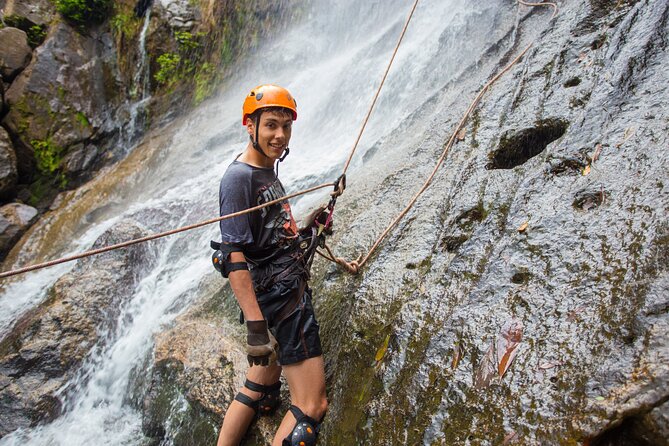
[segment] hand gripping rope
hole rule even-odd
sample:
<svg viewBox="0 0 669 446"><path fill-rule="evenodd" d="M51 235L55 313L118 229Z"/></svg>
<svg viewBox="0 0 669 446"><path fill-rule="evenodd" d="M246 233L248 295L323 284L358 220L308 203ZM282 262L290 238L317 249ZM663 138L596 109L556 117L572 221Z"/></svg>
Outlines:
<svg viewBox="0 0 669 446"><path fill-rule="evenodd" d="M326 219L323 223L325 227L331 226L336 199L344 192L346 179L345 175L359 143L404 36L419 1L415 0L401 33L390 60L364 120L354 144L345 163L341 176L334 182L318 185L245 210L186 226L113 245L50 261L0 273L0 279L71 261L171 235L194 229L258 210L298 196L303 195L327 187L334 186L334 191L330 200ZM335 256L328 246L324 245L327 253L317 251L321 256L338 264L352 274L357 274L390 232L410 210L421 195L428 188L437 172L443 163L458 134L481 99L494 83L512 68L527 52L532 47L533 41L512 61L483 86L455 128L444 148L431 174L406 206L381 234L365 255L361 254L356 260L348 261ZM536 3L518 0L519 4L531 7L547 6L553 8L552 20L558 12L558 5L552 2Z"/></svg>

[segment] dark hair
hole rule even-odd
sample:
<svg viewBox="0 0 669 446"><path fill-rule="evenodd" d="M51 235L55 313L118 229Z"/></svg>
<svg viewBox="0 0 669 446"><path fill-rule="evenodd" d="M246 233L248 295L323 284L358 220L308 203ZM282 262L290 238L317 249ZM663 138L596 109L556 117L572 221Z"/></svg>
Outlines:
<svg viewBox="0 0 669 446"><path fill-rule="evenodd" d="M293 114L292 110L284 107L276 106L260 108L248 116L249 120L250 118L256 125L258 122L258 118L261 113L276 113L288 117L292 118Z"/></svg>

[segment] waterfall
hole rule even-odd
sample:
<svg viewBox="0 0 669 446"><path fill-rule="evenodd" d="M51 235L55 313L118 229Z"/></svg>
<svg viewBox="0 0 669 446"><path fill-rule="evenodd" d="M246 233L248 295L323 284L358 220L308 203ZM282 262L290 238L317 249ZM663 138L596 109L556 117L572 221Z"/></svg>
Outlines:
<svg viewBox="0 0 669 446"><path fill-rule="evenodd" d="M150 69L147 58L146 47L146 38L150 23L151 11L151 5L150 3L144 13L144 21L138 41L138 51L139 58L133 81L132 89L129 95L136 100L130 106L130 116L128 124L124 131L123 143L127 151L141 134L142 134L145 120L145 110L151 98L150 91Z"/></svg>
<svg viewBox="0 0 669 446"><path fill-rule="evenodd" d="M135 218L153 231L176 227L216 216L218 183L227 165L246 146L247 138L241 123L241 103L251 87L265 83L277 83L289 89L297 99L299 116L292 130L291 153L281 168L281 178L288 192L336 178L351 147L410 8L410 1L395 0L360 2L355 0L319 1L313 3L313 12L301 23L263 45L229 81L218 97L205 103L171 126L172 137L162 146L157 161L135 167L133 180L106 191L103 200L90 209L91 217L75 224L75 240L66 244L68 252L86 250L101 233L123 217ZM128 402L127 390L132 370L141 366L153 347L152 335L165 329L182 312L199 299L203 281L212 279L207 241L217 238L217 226L213 225L205 229L176 235L157 243L158 259L132 295L127 297L114 331L101 336L105 341L93 349L78 374L62 392L65 413L52 422L28 429L20 429L0 440L0 445L97 445L142 444L141 416ZM463 73L466 68L477 63L487 45L496 39L495 22L503 1L473 2L466 0L423 0L419 5L349 172L349 187L355 187L356 177L364 174L364 154L409 118L420 105L434 98L434 93ZM5 334L12 320L44 300L48 287L72 268L66 265L22 276L2 288L0 296L0 328ZM327 191L294 203L294 213L298 215L312 202L326 197ZM142 94L147 94L145 67L141 62L137 74ZM149 22L149 8L140 40L140 54L144 55L143 41ZM37 234L26 246L37 246L42 242ZM118 175L119 184L128 174L111 171L105 175ZM131 140L133 129L126 130ZM405 135L410 140L418 135Z"/></svg>

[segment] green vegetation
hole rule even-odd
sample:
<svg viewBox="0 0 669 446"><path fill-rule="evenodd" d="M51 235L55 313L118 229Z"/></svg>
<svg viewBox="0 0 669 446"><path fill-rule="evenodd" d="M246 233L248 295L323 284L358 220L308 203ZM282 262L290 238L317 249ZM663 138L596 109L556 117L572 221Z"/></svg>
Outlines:
<svg viewBox="0 0 669 446"><path fill-rule="evenodd" d="M157 62L159 64L160 68L154 77L160 84L165 84L169 86L176 82L183 77L180 70L181 64L181 58L178 54L172 53L165 53L158 57Z"/></svg>
<svg viewBox="0 0 669 446"><path fill-rule="evenodd" d="M47 29L46 25L34 25L29 28L27 32L28 38L28 44L33 48L35 48L43 43L46 37L47 33Z"/></svg>
<svg viewBox="0 0 669 446"><path fill-rule="evenodd" d="M54 144L50 137L44 140L33 139L30 143L33 147L38 172L37 178L30 186L30 197L29 204L36 207L43 199L46 196L53 193L54 188L65 189L67 186L67 176L60 169L65 153L65 149Z"/></svg>
<svg viewBox="0 0 669 446"><path fill-rule="evenodd" d="M141 21L131 12L118 11L110 20L111 28L115 35L128 39L133 39L138 33L141 26Z"/></svg>
<svg viewBox="0 0 669 446"><path fill-rule="evenodd" d="M107 16L112 5L111 0L55 0L56 8L61 15L72 23L82 26L93 23L102 23Z"/></svg>
<svg viewBox="0 0 669 446"><path fill-rule="evenodd" d="M197 36L193 36L191 32L185 31L175 31L175 38L179 45L180 50L185 51L194 50L200 47L200 43L195 39L203 37L203 33L198 33Z"/></svg>
<svg viewBox="0 0 669 446"><path fill-rule="evenodd" d="M53 174L60 166L62 159L63 149L59 147L52 142L51 138L47 138L46 140L32 140L31 144L34 150L35 158L37 162L37 167L40 172L46 175Z"/></svg>
<svg viewBox="0 0 669 446"><path fill-rule="evenodd" d="M194 82L193 103L198 104L211 95L215 88L217 81L217 69L216 64L202 61L209 59L203 52L203 46L201 42L205 37L204 33L193 34L186 31L176 31L174 35L177 45L177 51L163 53L155 60L160 68L154 75L154 79L160 84L170 89L179 84Z"/></svg>
<svg viewBox="0 0 669 446"><path fill-rule="evenodd" d="M81 112L77 112L75 116L76 121L79 123L82 128L86 128L91 126L88 120L85 115Z"/></svg>

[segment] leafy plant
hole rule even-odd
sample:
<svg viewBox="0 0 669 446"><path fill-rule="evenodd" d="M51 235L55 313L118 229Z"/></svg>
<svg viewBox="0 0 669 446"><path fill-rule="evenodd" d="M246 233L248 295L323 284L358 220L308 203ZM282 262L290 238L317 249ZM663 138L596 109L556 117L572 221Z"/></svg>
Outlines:
<svg viewBox="0 0 669 446"><path fill-rule="evenodd" d="M113 2L110 0L55 0L56 8L61 15L73 23L80 25L85 25L91 23L99 23L103 21L107 15Z"/></svg>
<svg viewBox="0 0 669 446"><path fill-rule="evenodd" d="M90 124L88 120L85 115L81 112L77 112L75 116L76 121L79 123L82 128L86 128L90 126Z"/></svg>
<svg viewBox="0 0 669 446"><path fill-rule="evenodd" d="M63 149L53 143L51 139L47 138L46 140L32 140L31 144L33 148L38 170L45 175L50 176L59 168L62 161Z"/></svg>
<svg viewBox="0 0 669 446"><path fill-rule="evenodd" d="M196 49L200 47L200 45L197 41L195 36L191 33L187 31L175 31L175 38L177 41L181 50L192 50Z"/></svg>
<svg viewBox="0 0 669 446"><path fill-rule="evenodd" d="M171 84L179 79L179 67L181 62L181 58L178 54L172 53L165 53L158 57L157 62L159 64L160 68L154 77L160 84Z"/></svg>
<svg viewBox="0 0 669 446"><path fill-rule="evenodd" d="M29 28L27 32L28 40L28 44L33 48L35 48L43 43L45 39L47 34L46 29L46 25L34 25Z"/></svg>
<svg viewBox="0 0 669 446"><path fill-rule="evenodd" d="M22 30L27 34L28 42L31 48L35 48L43 43L46 36L47 25L39 25L35 24L26 18L21 16L12 14L4 17L0 23L0 28L4 26L17 28Z"/></svg>
<svg viewBox="0 0 669 446"><path fill-rule="evenodd" d="M62 189L66 188L68 180L64 172L60 171L64 153L64 149L54 144L50 137L44 140L32 140L31 144L34 150L34 155L37 162L37 168L40 175L36 183L39 187L32 192L32 200L37 201L42 194L44 188L47 183L55 184Z"/></svg>

